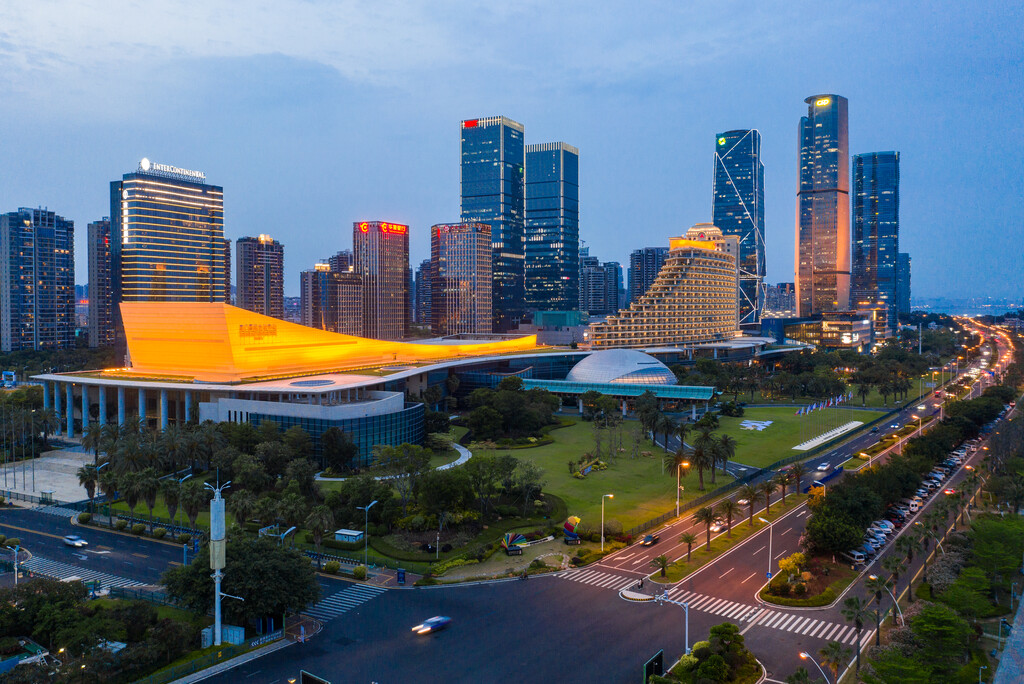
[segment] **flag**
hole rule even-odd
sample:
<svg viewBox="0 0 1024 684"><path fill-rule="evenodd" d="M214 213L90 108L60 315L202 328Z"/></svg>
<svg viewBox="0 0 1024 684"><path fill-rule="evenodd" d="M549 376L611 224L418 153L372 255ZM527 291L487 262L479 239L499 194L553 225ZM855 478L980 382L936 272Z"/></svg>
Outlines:
<svg viewBox="0 0 1024 684"><path fill-rule="evenodd" d="M800 416L801 414L801 410L799 409L795 412L795 416Z"/></svg>

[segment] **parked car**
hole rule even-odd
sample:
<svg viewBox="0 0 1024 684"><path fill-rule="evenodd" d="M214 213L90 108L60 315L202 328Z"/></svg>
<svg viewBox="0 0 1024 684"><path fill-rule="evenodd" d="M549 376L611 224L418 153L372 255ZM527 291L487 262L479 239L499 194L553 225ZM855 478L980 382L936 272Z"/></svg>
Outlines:
<svg viewBox="0 0 1024 684"><path fill-rule="evenodd" d="M446 616L434 616L413 627L412 631L418 634L426 634L442 630L448 627L451 622L451 618Z"/></svg>
<svg viewBox="0 0 1024 684"><path fill-rule="evenodd" d="M645 536L641 542L641 546L651 546L655 544L660 540L660 536L656 534L650 534Z"/></svg>
<svg viewBox="0 0 1024 684"><path fill-rule="evenodd" d="M894 524L887 520L878 520L873 523L876 525L885 528L889 528L890 531L894 530Z"/></svg>
<svg viewBox="0 0 1024 684"><path fill-rule="evenodd" d="M864 553L858 550L854 549L840 555L845 559L855 565L863 564L866 560L866 557Z"/></svg>
<svg viewBox="0 0 1024 684"><path fill-rule="evenodd" d="M88 544L85 540L80 537L76 535L69 535L62 538L65 545L77 548L82 548L88 546Z"/></svg>

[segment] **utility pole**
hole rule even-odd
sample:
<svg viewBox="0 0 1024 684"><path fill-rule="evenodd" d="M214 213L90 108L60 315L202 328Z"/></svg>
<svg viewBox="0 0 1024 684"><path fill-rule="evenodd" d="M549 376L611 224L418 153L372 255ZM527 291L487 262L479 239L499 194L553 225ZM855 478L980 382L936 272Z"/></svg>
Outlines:
<svg viewBox="0 0 1024 684"><path fill-rule="evenodd" d="M212 576L215 584L214 629L214 645L220 646L222 637L221 598L221 584L223 577L222 571L226 564L225 513L225 502L222 496L222 491L230 486L230 481L215 487L206 482L205 487L214 492L214 497L211 501L210 508L210 567L214 572Z"/></svg>

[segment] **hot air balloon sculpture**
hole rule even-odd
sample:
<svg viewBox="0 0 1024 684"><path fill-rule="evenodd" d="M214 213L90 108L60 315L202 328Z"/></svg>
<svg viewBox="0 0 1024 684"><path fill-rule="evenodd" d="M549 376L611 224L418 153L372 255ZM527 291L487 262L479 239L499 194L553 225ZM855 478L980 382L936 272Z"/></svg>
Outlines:
<svg viewBox="0 0 1024 684"><path fill-rule="evenodd" d="M565 544L570 545L579 545L582 541L576 531L580 523L580 518L576 516L570 516L564 524Z"/></svg>
<svg viewBox="0 0 1024 684"><path fill-rule="evenodd" d="M517 533L506 533L503 537L501 544L508 555L522 555L523 549L527 542L526 538L522 535Z"/></svg>

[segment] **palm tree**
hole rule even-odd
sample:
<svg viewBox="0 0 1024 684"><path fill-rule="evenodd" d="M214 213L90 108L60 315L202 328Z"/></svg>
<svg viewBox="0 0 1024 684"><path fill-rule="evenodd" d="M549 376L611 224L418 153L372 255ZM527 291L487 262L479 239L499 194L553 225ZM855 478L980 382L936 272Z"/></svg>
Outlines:
<svg viewBox="0 0 1024 684"><path fill-rule="evenodd" d="M660 570L660 577L665 578L667 575L667 570L672 564L666 555L662 554L649 561L649 566L654 568Z"/></svg>
<svg viewBox="0 0 1024 684"><path fill-rule="evenodd" d="M256 500L253 494L247 490L241 490L231 495L226 504L239 524L243 524L251 519L254 515L256 504Z"/></svg>
<svg viewBox="0 0 1024 684"><path fill-rule="evenodd" d="M749 521L749 525L753 527L753 519L756 502L760 494L758 489L755 485L745 484L740 487L738 492L740 499L748 501Z"/></svg>
<svg viewBox="0 0 1024 684"><path fill-rule="evenodd" d="M783 506L785 506L786 492L786 488L790 481L791 477L789 471L780 471L773 476L771 480L778 488L781 492Z"/></svg>
<svg viewBox="0 0 1024 684"><path fill-rule="evenodd" d="M694 443L694 457L695 465L702 460L706 464L705 467L710 468L711 474L711 483L716 485L716 471L715 467L718 461L718 454L716 453L717 441L713 434L713 429L708 426L705 426L698 429L699 434ZM700 489L704 490L702 479Z"/></svg>
<svg viewBox="0 0 1024 684"><path fill-rule="evenodd" d="M731 537L731 527L733 518L741 513L741 508L734 500L727 498L718 503L717 509L718 515L725 517L727 524L727 536Z"/></svg>
<svg viewBox="0 0 1024 684"><path fill-rule="evenodd" d="M766 508L766 515L770 513L770 498L778 486L778 485L774 478L756 485L759 494L764 497Z"/></svg>
<svg viewBox="0 0 1024 684"><path fill-rule="evenodd" d="M194 528L196 519L203 506L208 503L209 497L204 488L204 482L193 479L185 482L181 488L181 506L185 512L189 520L190 526Z"/></svg>
<svg viewBox="0 0 1024 684"><path fill-rule="evenodd" d="M800 461L792 465L789 470L795 489L795 493L799 493L802 489L802 479L808 472L806 465Z"/></svg>
<svg viewBox="0 0 1024 684"><path fill-rule="evenodd" d="M680 440L680 451L685 452L686 446L686 440L693 427L686 419L681 419L675 426L675 436Z"/></svg>
<svg viewBox="0 0 1024 684"><path fill-rule="evenodd" d="M849 597L844 602L843 607L840 612L847 621L854 623L856 638L856 672L859 673L861 645L861 635L865 618L869 616L870 612L867 607L868 605L861 597Z"/></svg>
<svg viewBox="0 0 1024 684"><path fill-rule="evenodd" d="M101 491L107 500L109 513L109 505L117 492L118 482L118 475L109 469L99 474L98 483ZM113 527L113 515L111 511L108 522L111 528Z"/></svg>
<svg viewBox="0 0 1024 684"><path fill-rule="evenodd" d="M131 517L134 517L134 511L137 506L141 494L141 490L139 486L139 473L129 471L120 475L118 479L118 487L122 494L125 501L129 507Z"/></svg>
<svg viewBox="0 0 1024 684"><path fill-rule="evenodd" d="M876 625L876 646L880 646L880 633L881 605L882 595L890 588L888 580L878 576L870 576L865 583L865 588L873 595L876 606L874 614Z"/></svg>
<svg viewBox="0 0 1024 684"><path fill-rule="evenodd" d="M82 441L83 448L87 451L93 451L94 455L94 467L98 467L98 454L103 444L102 427L97 423L89 423L85 429Z"/></svg>
<svg viewBox="0 0 1024 684"><path fill-rule="evenodd" d="M147 467L139 474L138 483L139 493L149 511L150 525L150 534L152 534L153 524L153 510L155 506L158 493L160 489L160 482L157 476L156 470L152 467Z"/></svg>
<svg viewBox="0 0 1024 684"><path fill-rule="evenodd" d="M39 426L43 434L44 446L48 448L50 444L48 440L51 433L57 429L60 423L55 411L52 409L44 409L39 412Z"/></svg>
<svg viewBox="0 0 1024 684"><path fill-rule="evenodd" d="M900 576L907 568L902 559L897 555L892 555L884 558L882 562L882 566L885 571L891 573L893 585L893 590L898 596L898 583Z"/></svg>
<svg viewBox="0 0 1024 684"><path fill-rule="evenodd" d="M725 434L720 437L718 442L719 446L719 454L722 458L721 464L724 471L728 464L735 456L737 445L736 441L732 436Z"/></svg>
<svg viewBox="0 0 1024 684"><path fill-rule="evenodd" d="M101 432L102 444L101 448L108 456L116 452L122 433L120 427L115 423L107 423L101 427Z"/></svg>
<svg viewBox="0 0 1024 684"><path fill-rule="evenodd" d="M710 527L715 521L715 513L711 507L703 507L696 511L693 518L694 522L701 524L705 524L706 530L707 550L710 551L710 546L711 534Z"/></svg>
<svg viewBox="0 0 1024 684"><path fill-rule="evenodd" d="M167 428L159 437L159 448L162 453L161 462L173 473L178 471L183 449L183 440L185 436L179 426L175 424L171 424Z"/></svg>
<svg viewBox="0 0 1024 684"><path fill-rule="evenodd" d="M305 524L312 536L317 553L317 558L318 570L320 567L320 552L321 544L325 531L329 530L334 524L334 518L333 514L328 506L321 504L313 507L306 519Z"/></svg>
<svg viewBox="0 0 1024 684"><path fill-rule="evenodd" d="M168 517L174 522L180 503L181 486L179 481L172 475L161 480L160 491L163 497L163 500L168 512Z"/></svg>
<svg viewBox="0 0 1024 684"><path fill-rule="evenodd" d="M839 641L831 641L819 650L818 654L821 658L820 663L833 673L833 683L838 684L838 677L839 669L843 664L847 662L851 654L850 648L843 646Z"/></svg>
<svg viewBox="0 0 1024 684"><path fill-rule="evenodd" d="M279 515L279 509L278 502L269 496L265 495L257 499L254 509L254 516L259 521L261 526L266 526L276 521Z"/></svg>
<svg viewBox="0 0 1024 684"><path fill-rule="evenodd" d="M697 536L692 533L685 532L680 535L679 542L687 545L687 563L690 563L692 545L697 542Z"/></svg>
<svg viewBox="0 0 1024 684"><path fill-rule="evenodd" d="M206 459L206 469L210 471L213 455L226 445L226 440L224 435L214 422L210 421L205 421L198 429L195 433L204 455ZM456 376L449 376L457 380Z"/></svg>
<svg viewBox="0 0 1024 684"><path fill-rule="evenodd" d="M663 441L664 449L668 452L668 440L669 436L675 429L675 424L669 416L665 414L660 414L654 424L654 436L656 437L659 432L663 435Z"/></svg>
<svg viewBox="0 0 1024 684"><path fill-rule="evenodd" d="M78 469L77 473L79 484L85 488L88 497L90 501L90 509L94 514L94 509L93 500L95 496L98 476L97 466L92 464L85 464Z"/></svg>

